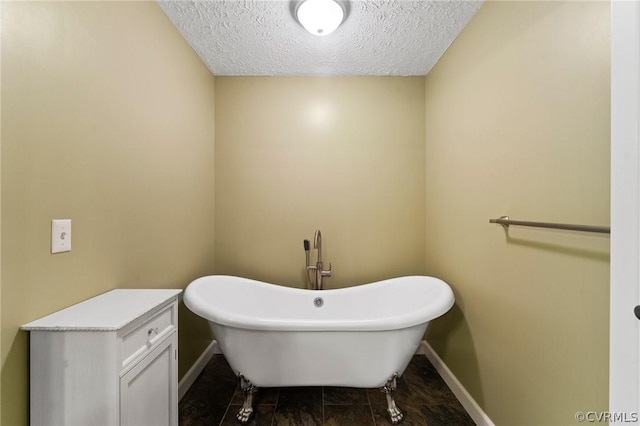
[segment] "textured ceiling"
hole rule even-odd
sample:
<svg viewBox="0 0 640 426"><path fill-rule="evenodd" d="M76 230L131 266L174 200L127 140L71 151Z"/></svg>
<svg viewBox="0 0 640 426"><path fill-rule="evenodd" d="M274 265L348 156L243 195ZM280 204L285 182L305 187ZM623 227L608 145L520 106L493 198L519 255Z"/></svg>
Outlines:
<svg viewBox="0 0 640 426"><path fill-rule="evenodd" d="M293 17L297 1L267 0L161 0L157 2L214 75L426 75L460 32L482 5L482 1L466 0L424 0L416 1L394 0L375 0L342 2L347 12L346 20L334 33L320 38L308 33Z"/></svg>

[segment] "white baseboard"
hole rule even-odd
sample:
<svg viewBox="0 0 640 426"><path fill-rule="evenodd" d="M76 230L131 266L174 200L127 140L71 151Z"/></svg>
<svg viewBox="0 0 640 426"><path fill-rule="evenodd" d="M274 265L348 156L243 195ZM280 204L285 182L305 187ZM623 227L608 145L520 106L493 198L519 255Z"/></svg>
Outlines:
<svg viewBox="0 0 640 426"><path fill-rule="evenodd" d="M423 340L416 350L416 354L426 356L468 413L478 426L495 426L491 420L473 398L462 385L438 355L428 343ZM222 353L216 340L213 340L207 347L181 380L178 385L178 390L179 400L181 400L214 355Z"/></svg>
<svg viewBox="0 0 640 426"><path fill-rule="evenodd" d="M426 356L471 417L478 426L495 426L492 421L458 380L434 350L427 342L423 340L416 351L417 354Z"/></svg>
<svg viewBox="0 0 640 426"><path fill-rule="evenodd" d="M181 400L211 359L214 354L221 353L216 340L213 340L205 349L201 355L178 383L178 394L179 400Z"/></svg>

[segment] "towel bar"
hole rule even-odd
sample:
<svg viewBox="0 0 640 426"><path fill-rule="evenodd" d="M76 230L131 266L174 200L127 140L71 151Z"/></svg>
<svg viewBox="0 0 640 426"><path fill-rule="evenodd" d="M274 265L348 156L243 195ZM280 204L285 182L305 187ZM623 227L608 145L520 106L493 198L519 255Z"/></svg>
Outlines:
<svg viewBox="0 0 640 426"><path fill-rule="evenodd" d="M490 219L489 222L492 223L500 224L506 227L511 225L535 227L567 230L588 232L610 234L610 227L601 226L581 225L556 223L538 222L526 221L512 220L507 216L502 216L497 219Z"/></svg>

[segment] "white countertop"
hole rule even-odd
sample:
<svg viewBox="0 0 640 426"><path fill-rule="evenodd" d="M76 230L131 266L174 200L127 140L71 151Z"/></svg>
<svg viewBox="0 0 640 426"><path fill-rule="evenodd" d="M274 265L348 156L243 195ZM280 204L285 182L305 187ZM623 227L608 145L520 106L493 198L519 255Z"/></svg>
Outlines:
<svg viewBox="0 0 640 426"><path fill-rule="evenodd" d="M21 330L34 331L61 331L84 330L115 331L120 329L156 307L163 304L182 292L182 289L115 289L29 323L22 326Z"/></svg>

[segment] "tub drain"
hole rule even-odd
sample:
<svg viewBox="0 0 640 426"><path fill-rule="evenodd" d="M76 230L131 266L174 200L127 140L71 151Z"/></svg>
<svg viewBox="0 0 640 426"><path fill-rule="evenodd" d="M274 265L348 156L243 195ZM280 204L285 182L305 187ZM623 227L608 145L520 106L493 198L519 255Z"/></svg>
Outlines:
<svg viewBox="0 0 640 426"><path fill-rule="evenodd" d="M322 298L320 297L318 297L314 299L314 302L313 302L316 307L320 307L323 306L324 302Z"/></svg>

